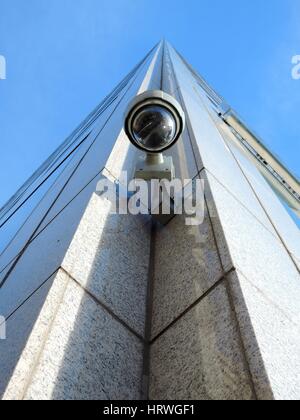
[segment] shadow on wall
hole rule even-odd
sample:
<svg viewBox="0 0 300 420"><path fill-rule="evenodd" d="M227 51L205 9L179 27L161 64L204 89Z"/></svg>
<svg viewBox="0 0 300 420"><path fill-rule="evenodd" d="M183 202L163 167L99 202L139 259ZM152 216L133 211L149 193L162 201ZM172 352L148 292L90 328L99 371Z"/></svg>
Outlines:
<svg viewBox="0 0 300 420"><path fill-rule="evenodd" d="M64 342L62 354L59 350L57 362L60 366L57 376L53 380L55 384L51 397L53 399L97 399L122 400L141 399L141 390L143 349L143 342L136 334L143 333L144 326L148 267L147 254L137 261L136 257L144 247L137 244L131 245L132 253L126 251L132 239L132 232L120 231L126 223L127 216L119 216L119 222L113 216L109 216L97 246L97 250L92 268L87 280L73 271L74 276L90 294L88 294L71 279L58 318L58 322L50 339L54 343ZM118 228L112 232L114 224L118 224ZM64 320L63 313L68 313L68 317ZM66 337L61 337L61 330L65 333ZM78 258L85 257L80 252ZM137 331L135 335L132 330ZM125 322L129 327L124 326Z"/></svg>
<svg viewBox="0 0 300 420"><path fill-rule="evenodd" d="M16 368L42 309L52 286L55 275L53 275L29 298L15 311L7 321L7 340L0 340L0 396L3 396ZM124 281L129 283L132 275L135 270L135 266L129 271L125 260L120 267L121 273L116 271L109 276L109 272L112 268L117 267L120 257L116 249L113 253L116 257L113 263L108 263L106 276L108 276L112 283L114 278L123 273L128 273L128 278ZM14 395L14 386L17 385L16 398L19 398L19 392L23 396L20 383L16 384L18 380L14 376L13 386L10 390ZM107 243L107 249L103 248L102 256L107 255L111 252L109 243ZM123 244L119 237L119 245L124 254L128 242ZM65 212L62 212L59 217L68 225L68 221ZM84 303L82 303L82 309L79 313L76 326L80 326L80 312L84 313ZM94 280L87 282L93 284L96 282L96 275L91 272L90 276ZM39 351L41 342L34 343L34 350ZM84 196L84 203L79 207L84 209L86 205L86 196ZM128 239L128 232L124 232L123 239ZM118 296L122 301L122 293L116 290ZM27 361L21 359L23 364L22 369ZM121 342L126 341L126 337L119 341ZM106 289L108 285L103 284L103 288ZM87 297L83 301L91 301ZM99 322L99 330L103 322ZM73 353L67 351L66 355ZM133 310L137 307L135 303ZM47 365L44 370L47 372ZM91 271L91 266L87 272ZM109 297L107 305L109 307ZM103 350L103 355L107 352ZM100 249L104 246L99 245ZM68 312L61 318L63 319ZM97 183L95 180L95 188ZM117 330L116 326L113 330ZM87 318L85 313L84 318Z"/></svg>
<svg viewBox="0 0 300 420"><path fill-rule="evenodd" d="M0 353L1 357L0 362L0 397L2 397L11 378L28 340L41 311L53 282L55 276L53 276L21 307L20 307L12 317L7 320L6 330L7 336L6 340L0 340Z"/></svg>
<svg viewBox="0 0 300 420"><path fill-rule="evenodd" d="M59 367L53 378L48 379L53 382L53 389L48 397L55 400L68 399L132 400L141 398L142 386L142 373L144 345L143 341L145 324L150 246L150 230L151 222L148 216L116 215L110 214L111 203L94 194L64 262L63 267L71 277L51 339L52 343L60 343L57 358L54 362ZM122 167L127 168L132 162L131 153L135 153L134 148L126 157ZM64 319L63 313L69 313ZM60 335L62 330L66 336Z"/></svg>
<svg viewBox="0 0 300 420"><path fill-rule="evenodd" d="M135 400L141 399L143 355L144 347L143 343L147 292L150 245L150 220L146 217L113 215L109 213L110 203L94 194L91 199L63 263L63 268L70 276L64 296L60 304L50 334L25 398L37 399L72 400L80 399L123 400ZM12 375L15 364L19 358L51 287L53 279L52 277L29 302L22 311L18 311L13 325L8 325L8 330L13 327L14 335L14 343L5 342L6 352L14 363L0 363L7 369L1 371L1 377L8 378ZM259 378L263 383L264 395L268 398L272 398L269 392L270 387L251 322L248 316L245 302L241 298L240 305L244 306L244 324L256 358L255 366L259 369ZM182 357L187 361L191 343L188 339L183 345ZM19 336L18 327L25 319L26 324ZM124 163L125 169L131 160L128 156ZM169 377L169 381L179 381L180 377L173 378ZM201 335L201 323L196 333ZM222 342L222 332L216 342ZM199 364L202 356L199 352ZM187 338L195 339L188 334ZM219 223L216 217L214 222Z"/></svg>
<svg viewBox="0 0 300 420"><path fill-rule="evenodd" d="M77 282L70 278L69 284L39 370L37 374L37 381L31 388L28 397L34 398L48 381L50 392L46 394L47 398L58 400L64 399L73 400L79 399L88 400L137 400L141 398L143 354L143 342L136 335L144 335L145 309L149 255L146 240L150 242L146 232L142 234L141 231L144 221L133 216L120 216L108 215L102 226L93 224L92 214L98 214L101 207L107 212L106 205L100 197L94 195L83 221L74 239L74 253L71 260L65 259L65 268ZM227 367L225 362L234 357L229 350L239 348L238 337L230 332L224 340L224 316L220 299L208 299L198 314L202 314L201 320L192 312L194 327L190 332L185 331L184 344L181 337L171 343L169 354L173 355L170 364L160 365L160 371L164 371L167 365L170 373L165 372L168 383L167 388L175 390L171 398L176 399L176 389L183 389L178 383L185 375L185 370L176 376L171 374L179 365L188 363L191 351L196 361L190 380L199 369L203 387L191 391L200 398L207 386L205 379L227 389L224 393L211 390L209 396L230 394L230 388L236 386L236 378L226 377ZM267 399L272 399L269 383L250 320L245 309L244 325L251 340L253 351L256 355L256 365L259 370L260 392ZM202 335L210 331L209 326L203 325L205 317L214 313L219 315L209 321L214 326L213 337L208 338ZM194 354L195 350L198 352L199 363L204 365L202 375ZM55 369L50 369L45 377L45 369L51 360ZM210 353L204 352L213 341L217 346L210 349ZM211 364L210 378L206 377L207 368ZM92 264L87 260L93 249ZM153 365L160 364L162 360L154 360ZM195 238L191 236L191 247L195 242ZM234 308L232 308L232 322L234 323ZM86 219L91 223L87 227ZM202 361L205 353L205 365ZM90 266L90 272L85 269ZM135 225L141 223L140 228Z"/></svg>
<svg viewBox="0 0 300 420"><path fill-rule="evenodd" d="M136 224L144 221L132 216L109 216L96 227L91 215L99 212L101 207L107 215L103 200L97 197L92 198L86 217L90 224L89 228L83 221L74 240L74 247L77 251L72 256L72 261L65 261L67 271L89 291L95 298L89 297L72 279L66 302L62 307L60 319L63 319L63 313L70 313L73 321L57 327L57 333L65 332L68 341L63 346L57 374L53 379L54 387L51 394L51 399L119 399L123 400L140 399L143 344L133 333L123 326L124 322L138 334L143 334L148 266L148 255L142 242L147 238L147 234L134 235L138 231ZM203 380L201 389L193 389L193 395L202 395L207 386L205 382L205 370L210 365L213 373L209 380L210 384L218 382L218 386L224 386L230 394L230 386L236 386L235 378L230 377L226 378L226 362L234 358L234 354L227 355L232 348L236 349L240 344L238 337L231 332L224 342L224 316L220 299L208 299L198 315L202 313L202 319L194 317L195 329L185 333L186 339L183 343L181 337L171 343L169 354L173 355L169 367L169 373L165 372L168 382L164 384L170 389L178 389L177 385L185 371L173 376L171 374L179 364L187 364L191 353L199 352L194 371L199 370ZM261 358L258 344L241 294L239 305L244 308L244 323L256 360L253 370L258 369L255 384L259 380L259 398L272 399L271 387ZM210 323L216 325L209 343L216 342L217 348L211 348L211 353L205 353L205 363L202 374L198 365L202 359L204 349L208 347L205 332L209 331L209 325L203 325L206 315L218 314L214 320L210 318ZM122 322L117 321L103 309L103 302ZM95 250L91 264L84 250ZM230 317L234 326L236 308L232 305ZM191 249L196 246L194 236L191 236ZM53 343L59 343L59 339L54 331ZM92 268L85 279L86 269L84 264ZM154 366L161 363L160 359L152 361ZM211 388L210 397L216 396ZM176 399L176 390L171 398ZM84 231L81 236L80 230L84 226ZM159 370L164 370L164 364ZM143 255L147 256L143 261Z"/></svg>

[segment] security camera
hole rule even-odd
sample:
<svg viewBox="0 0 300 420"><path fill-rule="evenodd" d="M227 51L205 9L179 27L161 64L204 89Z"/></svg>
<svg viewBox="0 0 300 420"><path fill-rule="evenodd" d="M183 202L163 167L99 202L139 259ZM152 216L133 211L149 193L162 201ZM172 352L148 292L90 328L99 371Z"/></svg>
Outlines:
<svg viewBox="0 0 300 420"><path fill-rule="evenodd" d="M149 153L161 153L174 145L180 136L184 128L185 122L185 118L184 113L179 103L171 96L162 91L149 91L138 96L130 103L125 120L125 130L131 142L138 148Z"/></svg>
<svg viewBox="0 0 300 420"><path fill-rule="evenodd" d="M185 127L185 115L179 103L171 96L162 91L148 91L136 97L130 104L125 116L125 131L129 139L134 146L146 153L146 157L141 157L138 162L135 174L135 178L147 180L156 179L167 179L172 180L175 176L172 158L163 156L163 152L170 148L177 142Z"/></svg>

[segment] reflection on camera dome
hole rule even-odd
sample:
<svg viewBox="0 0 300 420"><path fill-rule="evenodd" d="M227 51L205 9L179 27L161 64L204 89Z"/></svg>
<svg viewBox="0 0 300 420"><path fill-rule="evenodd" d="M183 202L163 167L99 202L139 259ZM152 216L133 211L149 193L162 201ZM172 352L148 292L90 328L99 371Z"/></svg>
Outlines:
<svg viewBox="0 0 300 420"><path fill-rule="evenodd" d="M167 147L174 140L176 133L176 122L171 112L162 106L147 106L138 112L133 121L133 133L136 143L149 151L156 151L162 150Z"/></svg>

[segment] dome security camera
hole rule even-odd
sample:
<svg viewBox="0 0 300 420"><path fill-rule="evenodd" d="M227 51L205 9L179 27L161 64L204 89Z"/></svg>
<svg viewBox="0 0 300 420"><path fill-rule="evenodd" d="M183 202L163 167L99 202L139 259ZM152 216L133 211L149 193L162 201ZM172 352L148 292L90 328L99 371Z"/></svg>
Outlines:
<svg viewBox="0 0 300 420"><path fill-rule="evenodd" d="M139 158L135 174L135 178L147 180L156 179L165 179L172 180L175 176L172 158L163 156L163 152L170 148L177 142L185 127L185 115L179 103L171 96L162 91L148 91L136 97L130 104L126 113L125 120L125 131L129 139L134 146L146 153L146 157Z"/></svg>

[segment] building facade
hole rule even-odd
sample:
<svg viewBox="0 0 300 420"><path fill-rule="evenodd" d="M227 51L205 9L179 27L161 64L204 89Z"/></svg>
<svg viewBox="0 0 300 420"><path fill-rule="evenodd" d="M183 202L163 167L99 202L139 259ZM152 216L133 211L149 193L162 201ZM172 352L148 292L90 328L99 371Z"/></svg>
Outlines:
<svg viewBox="0 0 300 420"><path fill-rule="evenodd" d="M300 399L300 235L299 230L233 129L224 119L224 102L167 42L161 42L130 73L0 211L0 314L6 330L6 340L0 340L0 394L3 399L70 399L149 400L196 399L229 400ZM122 183L121 175L124 170L132 175L139 152L129 142L123 130L125 109L136 94L158 88L174 96L186 111L187 126L179 142L166 153L173 157L177 177L183 180L200 178L205 180L205 220L200 226L186 226L184 215L177 215L164 226L156 225L151 216L111 214L111 203L95 192L101 175L116 183Z"/></svg>

